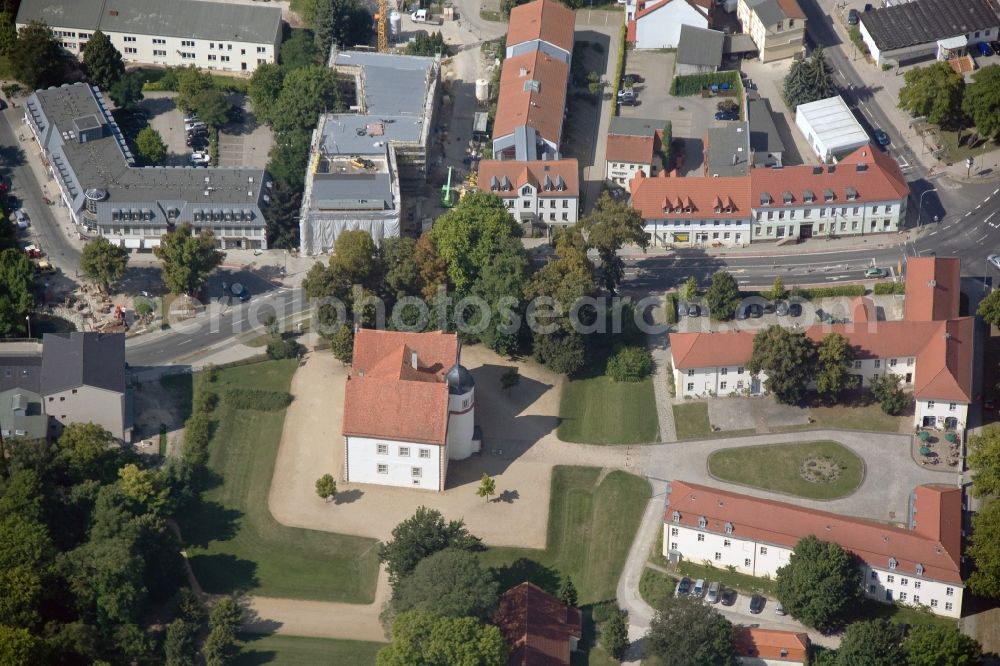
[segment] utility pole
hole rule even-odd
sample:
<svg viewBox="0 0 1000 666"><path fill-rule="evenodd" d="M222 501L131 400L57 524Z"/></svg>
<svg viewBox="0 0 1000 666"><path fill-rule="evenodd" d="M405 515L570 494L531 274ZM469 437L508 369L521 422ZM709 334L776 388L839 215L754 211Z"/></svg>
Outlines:
<svg viewBox="0 0 1000 666"><path fill-rule="evenodd" d="M973 165L974 161L972 156L971 158L971 156L966 159L967 173L967 178L971 176L971 169Z"/></svg>

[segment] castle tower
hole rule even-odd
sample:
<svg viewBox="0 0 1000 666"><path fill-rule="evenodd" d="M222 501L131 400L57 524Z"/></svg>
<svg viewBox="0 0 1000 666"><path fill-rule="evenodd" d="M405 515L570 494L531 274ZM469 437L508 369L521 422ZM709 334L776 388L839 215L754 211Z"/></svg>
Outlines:
<svg viewBox="0 0 1000 666"><path fill-rule="evenodd" d="M449 393L449 418L447 440L448 460L455 460L465 459L478 450L478 442L473 442L474 430L474 409L475 403L474 388L474 379L469 371L460 364L455 364L446 375Z"/></svg>

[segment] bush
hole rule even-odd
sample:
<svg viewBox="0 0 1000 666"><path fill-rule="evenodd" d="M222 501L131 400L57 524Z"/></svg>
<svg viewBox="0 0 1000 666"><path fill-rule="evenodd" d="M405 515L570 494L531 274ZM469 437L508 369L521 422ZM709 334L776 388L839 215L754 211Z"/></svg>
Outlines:
<svg viewBox="0 0 1000 666"><path fill-rule="evenodd" d="M653 364L651 354L646 348L637 346L629 346L621 349L608 359L606 371L607 375L617 382L639 382L652 372Z"/></svg>
<svg viewBox="0 0 1000 666"><path fill-rule="evenodd" d="M663 128L659 154L662 162L663 171L671 171L673 167L672 144L673 140L672 131L672 123L668 119L665 123Z"/></svg>
<svg viewBox="0 0 1000 666"><path fill-rule="evenodd" d="M862 285L843 285L832 287L823 287L808 289L804 289L797 287L792 287L788 293L788 297L810 300L832 297L851 297L864 296L866 293L866 288ZM760 295L767 298L769 293L762 293L746 294L748 295Z"/></svg>
<svg viewBox="0 0 1000 666"><path fill-rule="evenodd" d="M670 94L674 96L687 96L699 94L702 90L710 85L728 83L739 93L742 94L742 87L739 72L735 71L724 71L722 72L675 76L671 85Z"/></svg>
<svg viewBox="0 0 1000 666"><path fill-rule="evenodd" d="M236 409L263 411L276 411L286 408L292 401L292 397L288 392L251 388L243 388L235 387L227 390L225 394L226 405Z"/></svg>
<svg viewBox="0 0 1000 666"><path fill-rule="evenodd" d="M288 339L271 342L266 346L266 353L269 359L277 360L293 358L297 358L305 348L295 340Z"/></svg>
<svg viewBox="0 0 1000 666"><path fill-rule="evenodd" d="M200 412L193 415L185 422L185 430L183 452L183 458L194 465L201 466L208 461L208 446L211 435L211 422L207 413Z"/></svg>
<svg viewBox="0 0 1000 666"><path fill-rule="evenodd" d="M614 85L612 91L612 108L609 117L609 128L610 122L618 113L619 108L617 92L620 90L625 68L625 56L627 45L626 37L627 33L624 21L620 29L619 40L619 51L616 63Z"/></svg>
<svg viewBox="0 0 1000 666"><path fill-rule="evenodd" d="M193 411L196 413L210 413L218 406L218 397L217 393L211 390L202 388L196 392L193 402Z"/></svg>
<svg viewBox="0 0 1000 666"><path fill-rule="evenodd" d="M678 296L674 293L667 293L665 300L665 322L669 325L674 325L678 323L678 316L677 312L678 306Z"/></svg>
<svg viewBox="0 0 1000 666"><path fill-rule="evenodd" d="M905 294L905 283L899 282L886 282L884 283L877 283L874 285L873 292L874 295L901 295Z"/></svg>

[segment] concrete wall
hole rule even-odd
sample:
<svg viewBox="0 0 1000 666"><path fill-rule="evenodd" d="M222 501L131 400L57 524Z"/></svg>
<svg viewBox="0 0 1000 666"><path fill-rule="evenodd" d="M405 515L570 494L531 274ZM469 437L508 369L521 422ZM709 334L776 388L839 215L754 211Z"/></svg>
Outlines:
<svg viewBox="0 0 1000 666"><path fill-rule="evenodd" d="M433 490L443 489L445 447L436 445L349 436L345 436L346 461L345 466L345 482L364 483ZM419 469L419 475L414 475L414 469ZM384 447L384 453L379 453L380 447Z"/></svg>
<svg viewBox="0 0 1000 666"><path fill-rule="evenodd" d="M629 162L618 162L608 161L606 168L606 178L616 183L627 186L629 182L635 175L637 171L642 170L647 176L656 175L654 164L648 164Z"/></svg>

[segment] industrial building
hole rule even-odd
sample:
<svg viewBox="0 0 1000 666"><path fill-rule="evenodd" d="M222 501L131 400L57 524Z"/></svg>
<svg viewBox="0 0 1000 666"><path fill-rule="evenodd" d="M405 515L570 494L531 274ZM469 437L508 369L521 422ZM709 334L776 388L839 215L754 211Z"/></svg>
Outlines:
<svg viewBox="0 0 1000 666"><path fill-rule="evenodd" d="M377 242L400 234L402 221L402 195L419 191L426 182L431 136L440 93L440 60L436 58L353 51L333 51L329 65L336 68L338 75L349 80L357 94L351 112L321 115L312 139L309 165L301 208L300 241L302 253L308 255L331 251L340 232L347 230L366 230Z"/></svg>
<svg viewBox="0 0 1000 666"><path fill-rule="evenodd" d="M842 97L836 96L800 105L796 108L795 119L796 126L802 133L820 161L827 163L836 163L838 157L848 154L869 143L870 138Z"/></svg>

